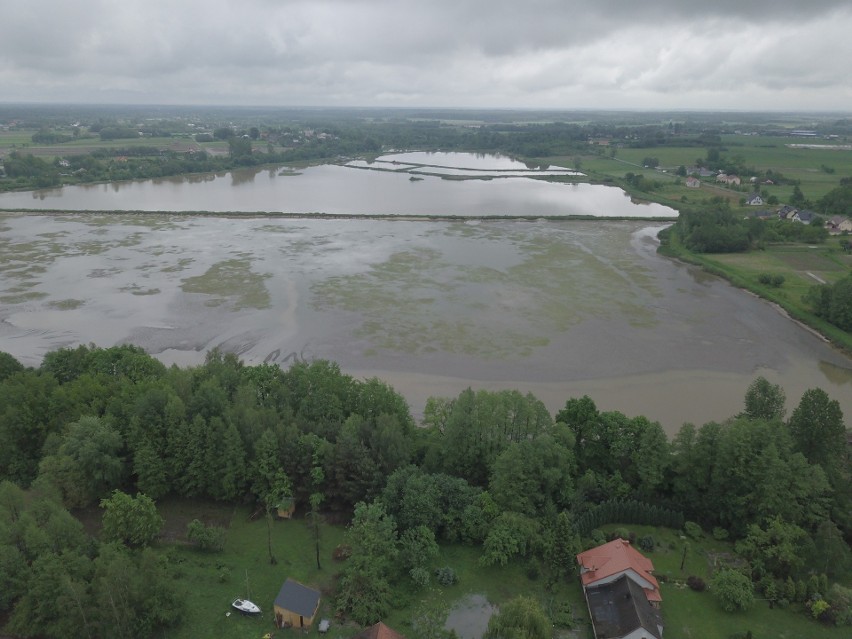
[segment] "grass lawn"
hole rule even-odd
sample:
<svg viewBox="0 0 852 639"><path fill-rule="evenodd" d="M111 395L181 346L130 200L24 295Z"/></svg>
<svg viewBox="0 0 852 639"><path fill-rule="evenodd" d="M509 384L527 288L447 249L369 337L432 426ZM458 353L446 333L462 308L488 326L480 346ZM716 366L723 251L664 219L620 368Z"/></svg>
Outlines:
<svg viewBox="0 0 852 639"><path fill-rule="evenodd" d="M282 584L288 577L325 592L331 586L334 574L340 568L331 559L332 550L343 540L343 528L324 525L321 530L321 570L317 570L312 533L303 519L274 521L272 528L272 545L277 564L269 564L266 520L262 517L249 522L249 509L222 505L218 517L229 516L230 523L225 550L220 553L203 553L180 543L164 544L159 547L170 563L177 566L180 580L186 593L186 614L180 627L167 631L166 637L185 638L208 637L227 638L261 637L265 632L274 631L273 602ZM245 617L231 611L230 602L237 597L248 598L260 606L264 613L259 618ZM333 613L328 597L322 597L318 618L333 618ZM170 504L167 509L186 520L191 520L192 516L181 514L177 504ZM171 526L166 511L167 529ZM335 639L335 633L329 633L329 639ZM208 510L210 517L218 516Z"/></svg>
<svg viewBox="0 0 852 639"><path fill-rule="evenodd" d="M267 527L264 517L250 522L248 508L174 500L162 503L159 508L166 520L164 534L172 542L160 544L159 550L176 569L186 596L186 612L182 626L167 631L164 636L175 639L203 637L232 638L257 637L274 630L273 602L284 580L289 577L323 592L318 618L333 620L327 639L346 639L361 630L356 624L336 620L330 594L336 575L344 566L331 558L333 549L344 540L344 527L324 525L321 530L321 570L317 570L312 534L304 519L274 521L272 531L273 552L279 563L270 565L267 544ZM394 590L392 610L384 622L413 639L413 620L428 614L437 623L443 623L454 604L471 594L484 595L494 606L518 595L534 596L548 612L565 600L569 602L579 630L573 637L591 639L585 603L578 581L571 580L548 591L544 577L530 579L523 564L485 568L478 564L481 549L460 545L443 546L433 567L451 566L459 577L459 583L445 588L434 582L427 589L416 591L404 587ZM206 522L229 525L226 547L222 553L203 553L183 543L181 532L195 516ZM231 611L230 603L236 597L247 597L263 609L261 618L244 617ZM319 637L316 625L306 634Z"/></svg>
<svg viewBox="0 0 852 639"><path fill-rule="evenodd" d="M711 591L695 592L685 586L687 576L694 575L708 581L711 575L714 561L725 561L733 557L732 544L714 539L708 535L698 541L687 539L678 531L647 526L609 526L602 527L606 533L620 527L636 533L637 538L652 534L658 545L654 552L643 553L651 559L655 567L654 573L661 582L662 610L665 627L664 639L728 639L733 635L751 630L754 639L807 639L840 638L848 635L848 628L828 627L813 620L804 613L796 610L770 609L766 601L757 600L753 609L743 613L728 613L721 609Z"/></svg>
<svg viewBox="0 0 852 639"><path fill-rule="evenodd" d="M248 508L221 506L217 514L209 504L201 506L206 516L215 519L229 516L230 525L226 548L222 553L202 553L177 541L160 546L160 550L176 568L186 593L187 612L181 627L167 631L164 636L178 639L202 636L229 638L260 637L267 632L275 632L271 607L280 586L288 576L324 593L318 617L333 620L328 639L346 639L360 630L355 624L335 619L330 593L335 575L343 566L330 559L333 548L343 541L344 528L324 525L321 534L321 571L316 568L312 534L303 519L273 522L273 551L279 563L269 564L265 519L250 521ZM831 639L846 636L847 630L823 626L799 611L772 609L760 599L750 612L732 614L721 610L711 592L696 593L683 584L690 574L709 580L714 562L733 559L732 544L707 537L698 541L685 539L678 531L640 526L628 527L639 536L653 535L658 547L648 555L655 564L655 574L660 578L666 639L727 639L735 633L751 630L755 639L766 637L786 639ZM423 590L396 588L392 612L383 621L411 639L417 639L416 620L427 616L434 623L442 624L451 608L469 595L484 595L490 604L498 605L520 594L537 598L550 615L565 600L570 604L577 630L569 636L579 639L590 639L591 631L579 579L548 589L544 577L531 579L523 561L504 567L483 568L479 564L480 549L459 545L443 546L434 566L451 566L459 576L459 583L444 588L435 583ZM232 599L247 596L265 611L259 619L229 613ZM165 515L177 526L192 518L192 505L164 504ZM319 637L316 626L305 634Z"/></svg>
<svg viewBox="0 0 852 639"><path fill-rule="evenodd" d="M757 285L760 274L764 273L784 275L784 284L774 292L787 298L793 303L800 303L801 297L813 286L823 282L832 283L845 276L852 268L852 254L844 254L837 245L837 240L831 237L824 245L769 245L766 250L732 254L715 254L708 257L710 261L733 269L743 278Z"/></svg>

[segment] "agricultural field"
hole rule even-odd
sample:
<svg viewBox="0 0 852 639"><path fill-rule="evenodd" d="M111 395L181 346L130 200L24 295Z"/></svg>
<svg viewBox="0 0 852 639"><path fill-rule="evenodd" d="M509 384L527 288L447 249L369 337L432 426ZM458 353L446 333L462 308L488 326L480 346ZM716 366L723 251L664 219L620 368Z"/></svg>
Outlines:
<svg viewBox="0 0 852 639"><path fill-rule="evenodd" d="M722 136L722 157L741 159L743 164L762 172L769 170L782 175L785 179L796 180L805 198L814 202L839 185L840 178L852 176L852 149L844 148L849 141L786 137L727 134ZM718 196L728 199L733 207L740 207L740 200L750 194L749 175L740 176L744 182L738 189L717 185L711 177L702 179L700 189L687 188L682 177L674 174L679 166L694 166L699 159L705 158L707 149L699 146L674 147L669 145L650 148L620 148L613 150L606 147L599 147L596 154L585 154L580 157L581 170L598 179L612 178L619 179L631 172L662 183L661 187L648 195L650 200L675 203L696 203ZM793 185L789 184L760 185L770 196L774 195L783 205L793 193ZM546 159L555 165L574 166L577 157L555 157ZM643 161L648 156L659 160L658 168L644 168ZM805 148L790 145L818 145L824 148Z"/></svg>

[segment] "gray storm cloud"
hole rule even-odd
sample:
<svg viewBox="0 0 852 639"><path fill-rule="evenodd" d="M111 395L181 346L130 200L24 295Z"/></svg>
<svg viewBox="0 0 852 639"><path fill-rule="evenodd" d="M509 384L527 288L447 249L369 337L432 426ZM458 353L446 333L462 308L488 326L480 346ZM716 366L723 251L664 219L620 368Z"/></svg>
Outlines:
<svg viewBox="0 0 852 639"><path fill-rule="evenodd" d="M313 105L611 108L849 109L852 88L845 62L852 58L852 11L847 1L719 1L701 4L670 0L639 3L616 0L578 1L554 0L507 1L263 0L123 0L31 0L5 7L0 25L0 101L40 101Z"/></svg>

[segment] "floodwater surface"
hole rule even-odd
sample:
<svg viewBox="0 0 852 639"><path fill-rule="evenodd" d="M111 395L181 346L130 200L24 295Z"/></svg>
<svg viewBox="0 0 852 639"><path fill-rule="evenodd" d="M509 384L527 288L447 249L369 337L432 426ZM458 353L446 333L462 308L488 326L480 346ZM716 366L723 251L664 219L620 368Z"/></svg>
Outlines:
<svg viewBox="0 0 852 639"><path fill-rule="evenodd" d="M636 203L620 188L582 183L561 183L539 179L553 172L526 169L524 164L513 160L466 154L424 154L400 154L447 164L442 168L412 164L397 166L381 158L373 163L358 161L343 165L320 165L294 171L275 168L249 169L224 173L65 187L25 192L0 193L0 209L13 210L266 212L290 214L328 214L350 216L439 216L443 217L536 216L554 217L576 216L656 218L675 218L678 212L657 203ZM515 168L485 170L486 161ZM468 156L468 166L452 166L459 163L454 156ZM440 155L452 158L419 158L425 156ZM562 175L574 173L560 169Z"/></svg>
<svg viewBox="0 0 852 639"><path fill-rule="evenodd" d="M514 388L535 393L555 413L569 398L589 394L601 408L659 420L670 434L683 424L725 419L741 411L747 385L759 374L783 386L793 407L806 389L819 386L840 402L846 416L852 414L852 361L766 303L696 269L656 255L658 228L639 221L453 221L284 219L271 217L207 217L172 214L6 214L0 214L0 348L28 365L37 365L46 352L66 345L136 343L167 363L198 364L214 346L237 354L248 364L272 362L285 366L297 359L332 359L357 378L381 377L403 393L418 416L430 395L455 396L465 388Z"/></svg>

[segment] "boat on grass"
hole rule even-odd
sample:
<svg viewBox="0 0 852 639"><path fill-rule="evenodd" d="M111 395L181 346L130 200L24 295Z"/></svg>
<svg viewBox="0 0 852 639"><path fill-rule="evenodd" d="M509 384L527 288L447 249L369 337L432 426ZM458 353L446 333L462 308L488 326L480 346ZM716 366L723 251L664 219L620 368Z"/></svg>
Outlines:
<svg viewBox="0 0 852 639"><path fill-rule="evenodd" d="M261 614L261 608L249 600L237 598L231 604L234 609L245 615L257 615Z"/></svg>

